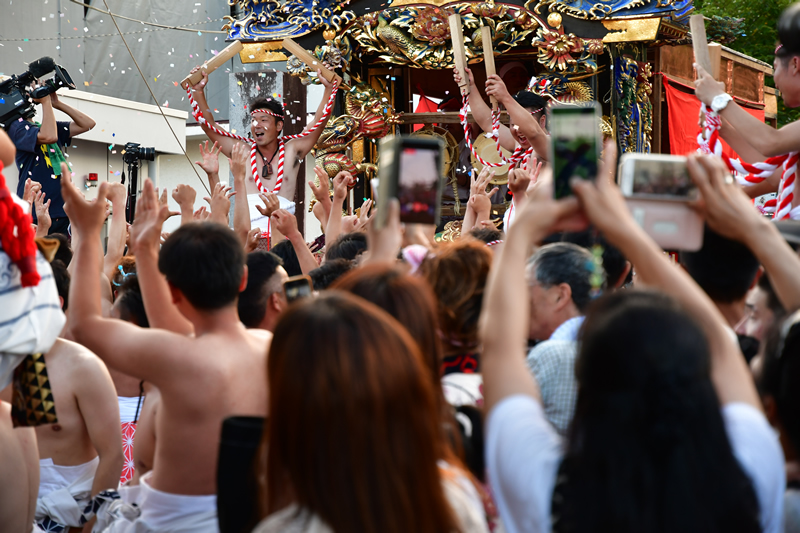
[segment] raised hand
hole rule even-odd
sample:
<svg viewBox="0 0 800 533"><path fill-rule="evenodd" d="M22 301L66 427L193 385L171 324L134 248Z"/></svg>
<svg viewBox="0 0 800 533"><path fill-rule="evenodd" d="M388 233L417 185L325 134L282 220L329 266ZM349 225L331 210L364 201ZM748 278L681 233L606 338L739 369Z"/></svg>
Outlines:
<svg viewBox="0 0 800 533"><path fill-rule="evenodd" d="M698 77L698 78L695 82L695 95L699 100L708 106L710 106L714 97L726 92L725 82L717 82L712 75L707 72L699 64L694 64Z"/></svg>
<svg viewBox="0 0 800 533"><path fill-rule="evenodd" d="M316 73L317 71L317 76L320 82L325 88L326 92L331 90L333 86L333 82L327 80L322 74L321 70L317 68Z"/></svg>
<svg viewBox="0 0 800 533"><path fill-rule="evenodd" d="M34 206L38 223L37 225L36 236L46 236L52 224L52 221L49 212L50 202L49 198L46 202L44 201L46 194L40 191L36 193L34 200Z"/></svg>
<svg viewBox="0 0 800 533"><path fill-rule="evenodd" d="M249 253L256 250L261 239L261 232L260 228L256 227L251 229L248 233L246 238L245 247L245 252Z"/></svg>
<svg viewBox="0 0 800 533"><path fill-rule="evenodd" d="M359 231L363 229L368 223L371 218L369 212L373 204L373 199L368 199L361 206L359 215L357 221L355 231Z"/></svg>
<svg viewBox="0 0 800 533"><path fill-rule="evenodd" d="M115 213L118 209L124 211L126 206L127 196L127 189L123 184L115 182L109 182L107 198L111 203Z"/></svg>
<svg viewBox="0 0 800 533"><path fill-rule="evenodd" d="M271 220L277 230L288 239L299 234L296 217L284 209L279 209L273 213Z"/></svg>
<svg viewBox="0 0 800 533"><path fill-rule="evenodd" d="M233 146L229 160L229 165L232 173L235 179L244 180L247 175L248 167L248 159L251 149L241 142L236 142Z"/></svg>
<svg viewBox="0 0 800 533"><path fill-rule="evenodd" d="M208 139L204 143L199 145L199 151L203 161L194 162L208 174L218 174L219 170L219 158L220 148L219 144L215 141L210 150L208 147Z"/></svg>
<svg viewBox="0 0 800 533"><path fill-rule="evenodd" d="M62 163L61 186L65 212L69 218L72 226L81 236L89 236L99 233L107 215L107 205L106 198L108 190L108 182L102 182L98 187L96 200L86 201L82 194L72 182L72 175L66 163Z"/></svg>
<svg viewBox="0 0 800 533"><path fill-rule="evenodd" d="M531 181L530 174L527 170L521 169L510 169L508 173L508 190L514 195L515 199L520 196L525 194Z"/></svg>
<svg viewBox="0 0 800 533"><path fill-rule="evenodd" d="M208 82L208 74L206 71L202 71L202 79L197 83L192 86L192 91L198 91L202 92L204 88ZM201 66L195 66L189 73L192 74L200 70Z"/></svg>
<svg viewBox="0 0 800 533"><path fill-rule="evenodd" d="M329 178L326 172L319 166L315 166L314 171L318 178L320 185L318 186L312 181L308 182L311 189L315 197L318 202L325 203L330 201L330 191Z"/></svg>
<svg viewBox="0 0 800 533"><path fill-rule="evenodd" d="M180 184L172 191L172 197L180 207L182 211L186 208L191 212L193 208L196 198L196 190L190 186L185 184Z"/></svg>
<svg viewBox="0 0 800 533"><path fill-rule="evenodd" d="M460 84L462 80L462 74L458 70L458 69L454 67L453 72L454 80L456 84ZM470 86L474 86L475 84L474 77L470 69L466 67L466 72L468 81Z"/></svg>
<svg viewBox="0 0 800 533"><path fill-rule="evenodd" d="M209 218L210 214L205 206L204 206L196 210L193 215L193 219L198 222L202 222L207 220Z"/></svg>
<svg viewBox="0 0 800 533"><path fill-rule="evenodd" d="M349 172L345 171L340 171L335 177L333 181L334 189L334 199L338 201L344 201L347 195L347 188L355 183L355 180Z"/></svg>
<svg viewBox="0 0 800 533"><path fill-rule="evenodd" d="M264 204L264 208L259 205L256 205L256 209L265 217L269 217L278 210L280 209L280 202L277 194L269 193L260 193L259 197Z"/></svg>
<svg viewBox="0 0 800 533"><path fill-rule="evenodd" d="M496 193L498 192L499 188L495 187L487 193L486 189L490 182L495 177L495 172L492 168L485 166L478 175L477 178L472 172L470 187L470 198L483 196L489 199Z"/></svg>
<svg viewBox="0 0 800 533"><path fill-rule="evenodd" d="M22 199L32 205L34 200L35 196L42 188L41 183L37 182L31 180L31 178L27 178L25 182L23 195Z"/></svg>
<svg viewBox="0 0 800 533"><path fill-rule="evenodd" d="M367 224L367 247L369 254L365 263L395 262L402 245L403 237L399 215L400 211L399 203L397 199L391 199L387 205L388 212L385 226L380 229L376 229L374 224Z"/></svg>
<svg viewBox="0 0 800 533"><path fill-rule="evenodd" d="M141 195L137 199L134 222L130 229L130 244L134 254L138 255L148 250L157 250L161 242L162 227L164 222L172 215L168 206L160 201L155 187L150 179L146 179Z"/></svg>
<svg viewBox="0 0 800 533"><path fill-rule="evenodd" d="M228 215L231 203L229 198L237 193L232 191L230 186L219 184L215 186L211 197L205 197L204 199L209 203L211 212L210 219L213 221L227 225L228 221Z"/></svg>
<svg viewBox="0 0 800 533"><path fill-rule="evenodd" d="M488 76L485 86L487 96L494 96L498 102L504 102L511 97L503 80L498 75L495 74Z"/></svg>

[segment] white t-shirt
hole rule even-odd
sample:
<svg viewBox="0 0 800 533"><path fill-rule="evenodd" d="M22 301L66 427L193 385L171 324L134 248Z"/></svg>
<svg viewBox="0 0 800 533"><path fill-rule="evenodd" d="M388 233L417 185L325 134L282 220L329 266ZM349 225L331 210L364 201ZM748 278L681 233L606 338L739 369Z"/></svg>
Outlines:
<svg viewBox="0 0 800 533"><path fill-rule="evenodd" d="M516 395L505 399L492 409L487 420L487 435L486 456L490 483L499 512L508 533L550 532L551 502L557 472L563 456L562 439L548 422L540 404L530 396ZM734 454L746 474L750 477L760 505L762 531L770 533L782 532L783 493L785 486L784 458L777 437L761 412L747 404L736 403L723 406L722 415Z"/></svg>

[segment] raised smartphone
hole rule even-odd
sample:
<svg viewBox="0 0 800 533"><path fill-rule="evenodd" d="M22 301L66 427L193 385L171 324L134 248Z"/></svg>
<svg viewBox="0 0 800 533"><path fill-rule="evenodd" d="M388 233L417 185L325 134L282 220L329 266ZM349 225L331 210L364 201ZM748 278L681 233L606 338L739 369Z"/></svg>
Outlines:
<svg viewBox="0 0 800 533"><path fill-rule="evenodd" d="M311 296L313 293L313 285L310 277L306 275L301 275L288 278L283 284L285 296L289 303L299 299Z"/></svg>
<svg viewBox="0 0 800 533"><path fill-rule="evenodd" d="M378 196L377 200L378 208L375 222L378 229L386 224L387 208L390 198L397 198L400 205L400 222L438 225L440 220L443 166L443 144L439 139L414 136L393 136L384 138L379 145Z"/></svg>
<svg viewBox="0 0 800 533"><path fill-rule="evenodd" d="M570 181L574 178L594 180L598 172L598 161L602 147L600 124L601 112L599 103L592 102L578 105L556 105L548 109L548 122L551 134L550 153L550 162L552 163L554 180L554 197L558 199L572 195Z"/></svg>

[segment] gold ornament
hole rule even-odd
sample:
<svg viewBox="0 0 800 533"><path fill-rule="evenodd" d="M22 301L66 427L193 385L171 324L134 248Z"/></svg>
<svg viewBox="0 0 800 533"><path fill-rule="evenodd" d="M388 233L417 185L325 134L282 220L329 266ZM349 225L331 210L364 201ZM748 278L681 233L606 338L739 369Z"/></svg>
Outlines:
<svg viewBox="0 0 800 533"><path fill-rule="evenodd" d="M323 32L323 36L326 41L329 41L334 39L336 35L335 31L332 29L327 29Z"/></svg>
<svg viewBox="0 0 800 533"><path fill-rule="evenodd" d="M547 18L547 24L556 29L560 28L562 23L562 15L555 12L551 12Z"/></svg>

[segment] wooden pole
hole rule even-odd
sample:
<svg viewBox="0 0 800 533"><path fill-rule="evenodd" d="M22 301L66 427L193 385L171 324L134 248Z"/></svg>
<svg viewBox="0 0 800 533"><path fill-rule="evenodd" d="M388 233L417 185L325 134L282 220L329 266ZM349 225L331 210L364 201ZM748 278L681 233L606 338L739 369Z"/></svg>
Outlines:
<svg viewBox="0 0 800 533"><path fill-rule="evenodd" d="M713 68L708 45L704 23L704 19L702 15L692 15L690 18L690 25L695 62L711 75L716 78L717 73Z"/></svg>
<svg viewBox="0 0 800 533"><path fill-rule="evenodd" d="M449 21L454 58L454 63L461 76L461 81L459 85L462 95L469 94L469 80L466 72L467 66L464 41L461 18L459 14L454 13L449 16Z"/></svg>
<svg viewBox="0 0 800 533"><path fill-rule="evenodd" d="M487 26L483 26L481 29L482 35L482 44L487 78L492 75L496 74L496 70L494 58L493 45L491 32L491 28ZM498 109L498 103L494 95L490 95L490 99L493 110Z"/></svg>
<svg viewBox="0 0 800 533"><path fill-rule="evenodd" d="M209 74L226 63L230 59L242 50L243 46L241 42L237 40L232 43L218 54L204 63L199 70L194 73L189 75L181 81L181 86L185 89L199 82L202 78L202 72L206 72Z"/></svg>
<svg viewBox="0 0 800 533"><path fill-rule="evenodd" d="M323 77L329 81L337 80L340 85L342 82L342 78L334 72L325 67L322 62L297 43L290 38L285 38L282 43L282 46L306 64L311 70L320 70Z"/></svg>

